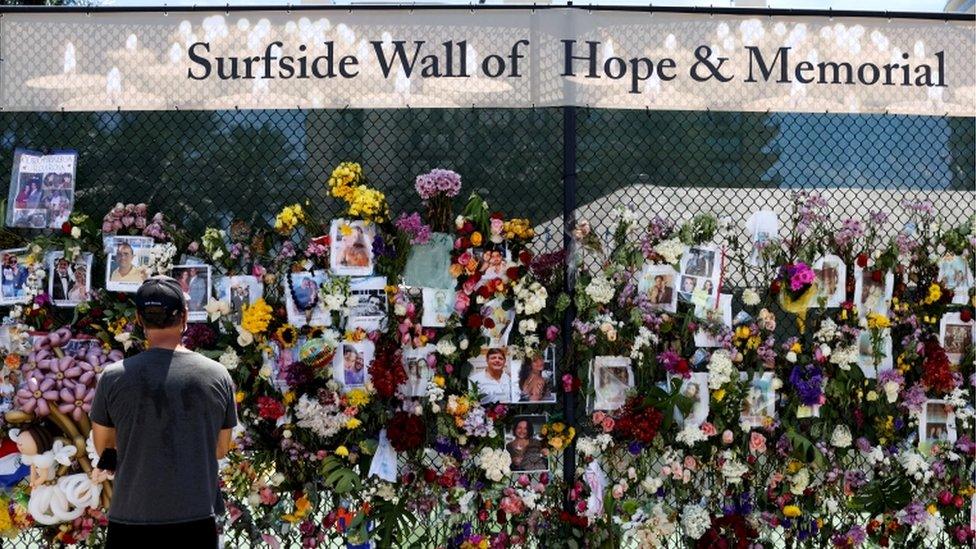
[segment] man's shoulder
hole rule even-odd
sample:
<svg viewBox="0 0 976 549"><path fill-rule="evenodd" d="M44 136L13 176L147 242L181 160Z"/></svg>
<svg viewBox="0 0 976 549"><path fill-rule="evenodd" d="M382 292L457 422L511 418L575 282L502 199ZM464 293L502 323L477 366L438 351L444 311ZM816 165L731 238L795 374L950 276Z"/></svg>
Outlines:
<svg viewBox="0 0 976 549"><path fill-rule="evenodd" d="M194 351L189 352L185 352L181 359L192 363L193 369L203 375L229 379L230 377L226 368L220 363L204 355Z"/></svg>

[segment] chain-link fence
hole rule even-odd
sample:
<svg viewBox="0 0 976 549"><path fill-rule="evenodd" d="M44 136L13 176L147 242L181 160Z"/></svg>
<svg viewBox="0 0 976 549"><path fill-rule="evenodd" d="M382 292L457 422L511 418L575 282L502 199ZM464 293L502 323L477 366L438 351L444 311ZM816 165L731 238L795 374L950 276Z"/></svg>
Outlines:
<svg viewBox="0 0 976 549"><path fill-rule="evenodd" d="M410 109L384 110L38 113L0 113L0 169L9 174L13 148L50 149L76 148L79 152L76 209L98 216L117 202L145 202L197 235L207 226L227 226L233 218L266 225L284 204L306 202L314 214L326 218L339 213L339 205L327 194L327 174L342 160L360 161L370 182L385 192L395 213L419 208L412 182L417 174L439 166L462 173L466 192L481 192L496 210L535 221L538 250L553 251L563 246L564 167L576 165L575 217L588 219L600 234L609 237L616 206L631 207L647 220L658 215L676 220L701 212L715 213L743 229L747 218L758 209L789 213L792 190L816 189L828 197L839 215L865 217L869 210L885 210L891 214L893 231L901 229L908 216L899 205L904 198L932 200L946 225L956 225L974 215L974 154L976 135L973 119L868 115L732 113L576 109L575 126L565 127L564 109ZM735 270L727 273L727 284L733 287L756 283ZM575 142L575 159L565 164L565 139ZM7 546L32 547L35 540L4 541Z"/></svg>

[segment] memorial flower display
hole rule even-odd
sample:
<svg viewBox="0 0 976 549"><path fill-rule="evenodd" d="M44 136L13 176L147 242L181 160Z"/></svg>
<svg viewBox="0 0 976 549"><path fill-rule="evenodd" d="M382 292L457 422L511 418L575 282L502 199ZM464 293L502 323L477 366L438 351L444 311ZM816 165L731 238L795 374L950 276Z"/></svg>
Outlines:
<svg viewBox="0 0 976 549"><path fill-rule="evenodd" d="M570 249L538 254L533 221L497 211L476 192L461 205L462 175L438 168L417 176L412 187L422 211L395 212L358 163L342 162L322 187L338 208L324 216L322 203L288 203L266 216L267 226L236 220L189 235L178 220L141 204L117 204L102 216L74 212L61 230L23 242L26 299L9 307L4 323L4 432L58 464L12 480L0 500L0 531L9 534L39 526L50 540L71 543L98 540L112 484L90 482L89 412L96 380L107 365L147 348L135 317L131 294L145 276L169 272L186 288L192 317L183 344L223 365L235 381L240 421L229 456L219 464L227 512L220 527L255 544L318 546L339 538L351 547L417 543L443 547L495 547L569 543L571 538L589 546L772 546L777 539L818 546L906 545L967 546L973 543L974 408L973 289L944 276L946 262L957 257L973 262L974 224L939 228L929 204L903 203L914 224L884 241L885 213L835 221L824 198L798 193L785 233L757 243L742 241L732 221L705 214L677 221L619 209L606 239L580 219ZM67 307L53 292L59 257L98 274ZM417 521L438 521L447 533L443 539L421 539ZM576 418L564 417L563 401L579 396ZM571 456L578 466L567 478L560 464ZM733 285L727 274L734 267L744 278Z"/></svg>

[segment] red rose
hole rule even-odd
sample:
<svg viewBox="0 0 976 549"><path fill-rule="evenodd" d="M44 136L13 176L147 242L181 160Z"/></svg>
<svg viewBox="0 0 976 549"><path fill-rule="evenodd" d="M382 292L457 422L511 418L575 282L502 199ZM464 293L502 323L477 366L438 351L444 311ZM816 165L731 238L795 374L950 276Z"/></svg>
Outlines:
<svg viewBox="0 0 976 549"><path fill-rule="evenodd" d="M970 322L973 318L973 314L972 309L968 308L963 308L960 312L960 318L962 322Z"/></svg>
<svg viewBox="0 0 976 549"><path fill-rule="evenodd" d="M72 229L72 225L68 222L64 222L61 227L61 232L66 235L70 235Z"/></svg>
<svg viewBox="0 0 976 549"><path fill-rule="evenodd" d="M407 412L399 411L394 414L387 426L387 433L391 444L397 452L405 452L420 447L423 443L426 428L422 419L418 416Z"/></svg>
<svg viewBox="0 0 976 549"><path fill-rule="evenodd" d="M519 278L519 267L511 267L506 270L506 275L509 280L515 280Z"/></svg>
<svg viewBox="0 0 976 549"><path fill-rule="evenodd" d="M470 241L467 237L463 237L459 239L457 248L460 249L466 249L471 247L471 245Z"/></svg>
<svg viewBox="0 0 976 549"><path fill-rule="evenodd" d="M262 396L257 398L258 411L259 417L274 421L283 416L285 413L284 405L276 399L266 396Z"/></svg>
<svg viewBox="0 0 976 549"><path fill-rule="evenodd" d="M862 253L857 256L856 261L856 265L863 269L867 266L869 257L866 253Z"/></svg>
<svg viewBox="0 0 976 549"><path fill-rule="evenodd" d="M524 265L528 266L531 262L533 258L532 254L527 250L522 250L519 254L519 261Z"/></svg>
<svg viewBox="0 0 976 549"><path fill-rule="evenodd" d="M432 469L429 468L424 470L424 478L427 483L433 483L437 478L437 473Z"/></svg>
<svg viewBox="0 0 976 549"><path fill-rule="evenodd" d="M781 283L779 280L775 280L771 283L770 288L770 292L775 295L779 293L781 288Z"/></svg>
<svg viewBox="0 0 976 549"><path fill-rule="evenodd" d="M871 278L874 283L878 283L878 284L882 283L883 279L883 274L881 270L875 270L871 272Z"/></svg>
<svg viewBox="0 0 976 549"><path fill-rule="evenodd" d="M123 292L119 292L116 297L119 302L124 302L128 301L129 298L127 294Z"/></svg>
<svg viewBox="0 0 976 549"><path fill-rule="evenodd" d="M483 321L483 326L488 329L492 329L495 327L495 323L493 319L490 317L485 317Z"/></svg>
<svg viewBox="0 0 976 549"><path fill-rule="evenodd" d="M473 232L474 231L474 227L471 221L466 220L463 224L461 230L459 231L463 234L469 234Z"/></svg>

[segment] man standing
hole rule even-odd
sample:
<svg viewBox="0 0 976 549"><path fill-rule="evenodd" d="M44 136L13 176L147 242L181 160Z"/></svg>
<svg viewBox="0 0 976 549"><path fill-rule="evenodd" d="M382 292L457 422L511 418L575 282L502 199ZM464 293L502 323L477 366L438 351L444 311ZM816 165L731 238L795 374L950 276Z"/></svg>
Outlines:
<svg viewBox="0 0 976 549"><path fill-rule="evenodd" d="M493 348L488 350L486 357L486 369L472 376L469 381L476 385L479 393L483 395L481 402L511 402L511 379L509 373L505 371L506 361L505 349Z"/></svg>
<svg viewBox="0 0 976 549"><path fill-rule="evenodd" d="M145 330L149 347L145 352L108 366L99 380L91 411L94 443L101 460L92 475L97 481L111 465L113 454L117 455L113 498L109 510L107 548L137 547L151 541L154 546L217 547L216 514L222 511L218 483L218 461L229 451L232 429L237 423L233 383L224 366L182 347L181 338L187 324L187 300L178 282L170 277L156 276L141 284L135 296L137 312L136 320Z"/></svg>
<svg viewBox="0 0 976 549"><path fill-rule="evenodd" d="M68 271L69 262L63 256L56 260L55 274L52 278L52 299L58 301L67 300L69 292L73 286L73 281Z"/></svg>

